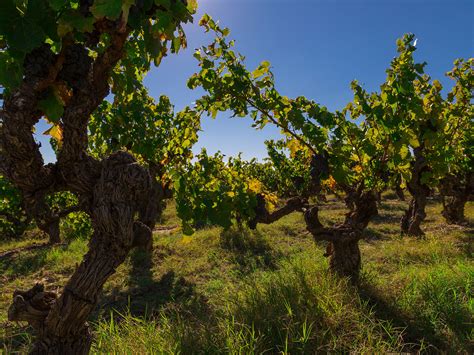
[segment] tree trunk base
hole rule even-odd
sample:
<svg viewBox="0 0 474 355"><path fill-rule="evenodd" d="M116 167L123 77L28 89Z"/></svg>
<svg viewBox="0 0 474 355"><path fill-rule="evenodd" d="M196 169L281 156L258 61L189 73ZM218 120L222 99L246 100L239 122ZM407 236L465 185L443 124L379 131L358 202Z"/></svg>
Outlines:
<svg viewBox="0 0 474 355"><path fill-rule="evenodd" d="M52 245L61 243L60 232L60 222L59 218L53 218L45 224L41 225L38 225L38 228L49 236L49 241L48 243Z"/></svg>
<svg viewBox="0 0 474 355"><path fill-rule="evenodd" d="M417 202L417 198L413 198L410 204L408 209L405 213L401 220L401 230L403 234L414 236L423 236L424 234L420 227L422 222L426 217L425 208L426 202L426 198L423 198L418 201Z"/></svg>
<svg viewBox="0 0 474 355"><path fill-rule="evenodd" d="M467 196L448 196L443 198L443 207L442 214L448 224L465 225L466 221L464 214L464 207L467 200Z"/></svg>
<svg viewBox="0 0 474 355"><path fill-rule="evenodd" d="M87 323L86 322L84 329L73 337L59 338L39 338L34 344L30 352L33 355L62 355L66 354L77 355L87 355L89 354L93 339L92 334Z"/></svg>
<svg viewBox="0 0 474 355"><path fill-rule="evenodd" d="M347 241L341 240L343 241L332 242L328 247L327 253L326 255L330 257L330 271L340 276L350 278L353 282L358 280L361 267L361 255L358 243L358 240L353 240Z"/></svg>
<svg viewBox="0 0 474 355"><path fill-rule="evenodd" d="M395 193L397 196L400 202L401 201L405 201L405 197L403 189L399 186L396 186L395 189Z"/></svg>

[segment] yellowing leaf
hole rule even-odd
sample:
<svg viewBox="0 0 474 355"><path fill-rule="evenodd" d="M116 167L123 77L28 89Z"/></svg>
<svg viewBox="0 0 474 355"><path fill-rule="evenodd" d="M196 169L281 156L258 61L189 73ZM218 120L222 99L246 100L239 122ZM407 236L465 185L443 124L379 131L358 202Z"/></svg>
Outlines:
<svg viewBox="0 0 474 355"><path fill-rule="evenodd" d="M407 146L403 145L400 149L400 155L402 159L404 159L408 156L409 150Z"/></svg>
<svg viewBox="0 0 474 355"><path fill-rule="evenodd" d="M353 171L358 172L356 173L361 173L363 169L361 165L356 165L353 169Z"/></svg>
<svg viewBox="0 0 474 355"><path fill-rule="evenodd" d="M411 136L409 139L409 144L410 144L412 148L416 148L420 146L419 140L415 136Z"/></svg>
<svg viewBox="0 0 474 355"><path fill-rule="evenodd" d="M293 159L294 158L297 152L303 149L303 147L299 140L293 139L289 141L288 140L287 146L290 151L290 155Z"/></svg>
<svg viewBox="0 0 474 355"><path fill-rule="evenodd" d="M251 179L248 184L249 184L249 190L254 191L252 192L258 193L262 191L262 183L256 179Z"/></svg>
<svg viewBox="0 0 474 355"><path fill-rule="evenodd" d="M272 212L275 208L278 201L278 198L276 194L272 193L266 193L265 192L264 197L266 203L266 207L268 211Z"/></svg>
<svg viewBox="0 0 474 355"><path fill-rule="evenodd" d="M45 135L49 135L50 136L59 142L63 141L62 140L62 130L60 126L56 124L54 125L52 125L49 129L42 133Z"/></svg>
<svg viewBox="0 0 474 355"><path fill-rule="evenodd" d="M193 238L190 236L185 235L185 237L184 235L181 241L182 244L187 244L191 243Z"/></svg>

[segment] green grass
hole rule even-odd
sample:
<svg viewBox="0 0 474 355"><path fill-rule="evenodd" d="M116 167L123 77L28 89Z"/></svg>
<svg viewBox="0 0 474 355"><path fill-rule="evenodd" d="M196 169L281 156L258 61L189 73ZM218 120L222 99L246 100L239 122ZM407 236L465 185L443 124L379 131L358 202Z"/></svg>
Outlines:
<svg viewBox="0 0 474 355"><path fill-rule="evenodd" d="M370 225L361 246L363 261L362 279L358 288L328 274L323 245L316 245L306 231L301 215L295 213L271 225L262 225L254 232L246 230L232 230L225 232L218 228L201 229L192 236L183 236L178 230L155 233L155 246L152 256L135 250L106 284L101 302L90 319L96 336L92 352L124 354L202 353L221 354L346 352L369 353L408 352L473 352L474 284L473 241L474 204L469 202L466 211L471 227L446 226L440 214L441 204L432 200L428 206L424 238L400 237L398 222L406 204L388 198L382 204L379 217ZM6 311L14 289L29 288L36 281L42 281L50 289L58 289L66 282L87 249L87 241L74 239L69 245L25 250L0 260L0 351L7 353L25 351L33 339L29 328L6 322ZM341 221L345 212L343 203L331 201L321 207L322 220L327 223ZM0 252L43 242L37 237L13 242L0 242ZM170 205L161 223L171 226L180 223Z"/></svg>

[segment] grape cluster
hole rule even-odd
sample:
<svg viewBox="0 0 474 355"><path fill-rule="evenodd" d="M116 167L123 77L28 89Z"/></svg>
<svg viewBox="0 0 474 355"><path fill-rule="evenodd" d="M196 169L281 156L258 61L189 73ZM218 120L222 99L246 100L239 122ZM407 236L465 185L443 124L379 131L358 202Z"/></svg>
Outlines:
<svg viewBox="0 0 474 355"><path fill-rule="evenodd" d="M305 180L302 176L293 176L291 179L293 184L295 187L297 191L300 191L304 188Z"/></svg>
<svg viewBox="0 0 474 355"><path fill-rule="evenodd" d="M322 154L314 154L312 157L310 174L312 178L313 179L317 180L323 177L327 177L329 174L329 166L327 152L323 152Z"/></svg>
<svg viewBox="0 0 474 355"><path fill-rule="evenodd" d="M89 9L93 4L94 1L92 0L80 0L79 3L79 9L82 15L83 14L85 16L89 13Z"/></svg>
<svg viewBox="0 0 474 355"><path fill-rule="evenodd" d="M264 218L268 213L266 206L266 202L264 196L260 193L256 195L256 204L257 202L254 212L255 210L255 217L251 220L248 223L249 228L253 230L255 230L260 217L261 218Z"/></svg>
<svg viewBox="0 0 474 355"><path fill-rule="evenodd" d="M59 74L58 78L65 81L71 88L75 89L79 89L84 86L92 63L92 58L89 57L87 49L83 45L79 44L75 44L70 46L66 49L65 56L65 60L62 69Z"/></svg>
<svg viewBox="0 0 474 355"><path fill-rule="evenodd" d="M389 171L388 170L384 170L381 174L381 179L384 183L388 183L390 179L391 175Z"/></svg>
<svg viewBox="0 0 474 355"><path fill-rule="evenodd" d="M48 44L42 44L41 46L35 49L25 56L24 65L23 63L24 69L25 81L30 82L35 81L39 79L45 78L49 73L50 68L54 65L55 60L55 56Z"/></svg>

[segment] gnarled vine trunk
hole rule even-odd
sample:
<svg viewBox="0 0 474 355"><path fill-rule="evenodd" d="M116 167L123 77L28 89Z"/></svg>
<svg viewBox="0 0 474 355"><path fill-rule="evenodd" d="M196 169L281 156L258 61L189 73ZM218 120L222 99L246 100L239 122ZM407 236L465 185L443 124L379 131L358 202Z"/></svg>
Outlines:
<svg viewBox="0 0 474 355"><path fill-rule="evenodd" d="M397 184L395 188L395 193L400 201L405 201L405 197L404 192L400 185Z"/></svg>
<svg viewBox="0 0 474 355"><path fill-rule="evenodd" d="M464 212L464 207L470 196L474 191L474 174L469 173L464 175L466 176L457 177L453 175L449 175L442 180L440 186L440 190L442 197L443 207L442 214L447 223L461 225L466 223Z"/></svg>
<svg viewBox="0 0 474 355"><path fill-rule="evenodd" d="M345 221L341 224L330 227L324 227L319 220L317 206L313 206L305 212L305 220L308 230L316 241L324 240L329 242L325 255L330 258L329 264L331 271L340 276L348 277L355 282L358 280L361 267L361 256L358 243L362 236L364 230L367 226L372 218L378 214L377 205L377 195L372 191L362 192L359 187L356 194L352 194L352 198L354 208L346 214Z"/></svg>
<svg viewBox="0 0 474 355"><path fill-rule="evenodd" d="M32 353L65 354L87 354L92 340L86 320L97 303L99 295L105 282L125 259L134 244L134 239L150 238L152 232L145 224L134 218L140 209L140 204L147 199L151 190L152 183L148 172L136 163L132 156L124 152L118 152L103 161L100 176L93 189L91 215L94 233L89 244L89 251L64 288L63 292L56 300L50 300L50 293L44 293L37 295L30 299L25 299L21 292L15 294L13 303L9 311L9 320L28 321L39 334ZM48 308L42 307L42 317L38 317L38 308L34 302L48 303ZM41 301L41 297L49 297L49 302Z"/></svg>
<svg viewBox="0 0 474 355"><path fill-rule="evenodd" d="M358 279L361 266L361 255L358 243L358 240L350 238L343 238L339 241L330 242L330 244L325 255L330 257L329 266L331 271L338 275L348 277L354 280Z"/></svg>
<svg viewBox="0 0 474 355"><path fill-rule="evenodd" d="M415 160L413 164L412 177L407 186L408 190L412 196L409 206L401 220L401 229L402 233L415 236L421 236L425 233L421 229L421 224L426 216L425 209L430 191L429 187L421 182L422 173L428 171L426 160L422 154L422 147L416 147L414 151Z"/></svg>
<svg viewBox="0 0 474 355"><path fill-rule="evenodd" d="M161 184L161 177L163 174L163 166L152 162L148 163L152 186L152 187L149 195L140 208L142 217L142 221L152 232L154 229L157 221L162 215L163 211L166 206L166 200L172 198L172 190ZM151 252L153 248L153 241L152 236L142 235L142 239L136 238L133 246L143 249L144 251Z"/></svg>
<svg viewBox="0 0 474 355"><path fill-rule="evenodd" d="M57 244L61 242L60 233L60 219L58 218L52 218L52 219L47 222L49 223L43 224L38 224L38 228L49 236L49 244Z"/></svg>
<svg viewBox="0 0 474 355"><path fill-rule="evenodd" d="M257 194L257 205L255 209L255 218L249 222L249 229L255 229L258 223L266 224L270 224L295 211L301 211L307 203L306 199L298 197L291 198L287 201L285 205L274 211L269 212L266 207L266 203L264 198L262 194Z"/></svg>
<svg viewBox="0 0 474 355"><path fill-rule="evenodd" d="M23 194L25 202L39 224L55 234L57 225L49 224L51 213L44 205L44 195L59 191L70 191L78 195L80 208L90 215L94 232L89 243L89 250L59 295L44 291L42 286L38 285L27 291L16 291L8 313L10 321L28 321L37 333L32 352L36 354L88 354L92 341L91 333L86 321L96 304L104 284L126 258L131 248L141 240L151 240L150 222L156 219L156 211L150 205L161 201L150 201L150 197L154 197L152 180L148 171L137 163L129 153L117 152L99 162L87 154L87 127L90 115L109 93L109 78L111 70L122 56L128 30L121 21L109 22L102 28L97 26L96 31L106 31L110 36L109 45L94 59L90 58L84 45L65 43L59 54L49 54L55 59L50 68L41 72L41 76L26 76L20 86L5 97L1 111L0 142L0 170ZM66 103L60 123L62 130L62 143L56 163L45 165L32 133L34 126L42 116L42 112L37 109L38 103L44 96L45 91L58 80L70 86L72 94Z"/></svg>

